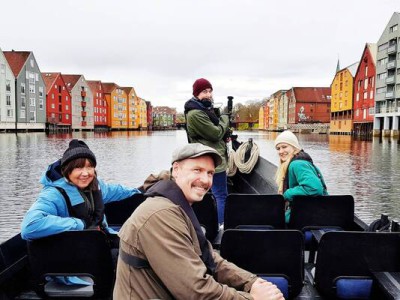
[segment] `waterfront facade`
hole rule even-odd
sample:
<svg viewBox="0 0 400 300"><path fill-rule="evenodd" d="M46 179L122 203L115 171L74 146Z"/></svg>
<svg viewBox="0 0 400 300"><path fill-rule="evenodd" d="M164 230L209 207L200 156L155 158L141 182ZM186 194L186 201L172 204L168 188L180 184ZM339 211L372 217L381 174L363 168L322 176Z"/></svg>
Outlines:
<svg viewBox="0 0 400 300"><path fill-rule="evenodd" d="M63 79L69 92L71 96L71 111L72 117L71 126L72 130L93 130L94 128L93 98L93 94L86 81L83 75L62 74Z"/></svg>
<svg viewBox="0 0 400 300"><path fill-rule="evenodd" d="M153 110L153 127L159 129L169 129L175 126L176 122L176 109L164 106L160 106L158 107L154 107Z"/></svg>
<svg viewBox="0 0 400 300"><path fill-rule="evenodd" d="M280 131L281 130L287 129L288 119L288 99L287 92L286 90L282 90L282 92L278 95L277 100L278 98L278 105L277 103L278 109L278 123L277 127Z"/></svg>
<svg viewBox="0 0 400 300"><path fill-rule="evenodd" d="M146 106L146 110L147 126L148 130L152 130L153 126L152 127L153 121L153 117L152 119L153 111L153 107L150 101L145 101Z"/></svg>
<svg viewBox="0 0 400 300"><path fill-rule="evenodd" d="M101 129L108 129L107 124L107 103L105 99L103 89L102 82L99 80L87 80L87 83L92 93L93 97L94 122L94 128Z"/></svg>
<svg viewBox="0 0 400 300"><path fill-rule="evenodd" d="M0 48L0 130L10 130L15 129L16 125L15 88L15 78L13 73L3 53Z"/></svg>
<svg viewBox="0 0 400 300"><path fill-rule="evenodd" d="M125 91L115 83L103 83L104 92L106 101L109 109L108 112L108 127L113 130L119 130L128 128L128 118L127 99L127 95Z"/></svg>
<svg viewBox="0 0 400 300"><path fill-rule="evenodd" d="M134 88L132 87L123 87L122 89L124 90L127 96L128 104L128 129L138 129L139 127L139 112L138 105L139 101Z"/></svg>
<svg viewBox="0 0 400 300"><path fill-rule="evenodd" d="M375 106L374 131L374 135L393 136L399 136L400 102L400 49L398 45L400 40L400 13L395 12L392 16L390 20L377 43L377 48L376 83Z"/></svg>
<svg viewBox="0 0 400 300"><path fill-rule="evenodd" d="M26 130L41 131L45 129L46 117L46 101L45 97L46 93L45 86L41 73L33 53L28 51L3 51L4 54L16 80L14 83L15 86L16 102L15 114L17 123L16 128L18 130Z"/></svg>
<svg viewBox="0 0 400 300"><path fill-rule="evenodd" d="M139 128L142 129L147 129L148 125L147 109L147 105L145 100L139 97L139 117L140 119L139 124Z"/></svg>
<svg viewBox="0 0 400 300"><path fill-rule="evenodd" d="M61 74L62 73L57 73L43 72L42 76L46 86L46 125L47 129L51 131L55 131L61 129L70 130L72 125L71 100L71 96Z"/></svg>
<svg viewBox="0 0 400 300"><path fill-rule="evenodd" d="M358 67L358 62L353 64L338 71L335 76L332 82L331 87L331 108L330 129L330 133L343 134L351 134L353 129L353 86L355 73Z"/></svg>
<svg viewBox="0 0 400 300"><path fill-rule="evenodd" d="M375 109L375 87L376 65L376 44L367 43L364 48L358 68L356 72L354 81L353 108L354 115L353 122L353 126L354 134L359 135L369 135L372 133Z"/></svg>

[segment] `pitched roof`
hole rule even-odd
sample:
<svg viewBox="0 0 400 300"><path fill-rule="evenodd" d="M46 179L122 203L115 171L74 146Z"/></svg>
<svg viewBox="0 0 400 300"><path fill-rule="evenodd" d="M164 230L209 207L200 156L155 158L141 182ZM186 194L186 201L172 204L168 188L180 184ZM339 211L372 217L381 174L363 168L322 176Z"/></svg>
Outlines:
<svg viewBox="0 0 400 300"><path fill-rule="evenodd" d="M326 97L331 95L331 91L330 87L293 87L292 90L293 91L295 96L296 102L327 102L331 101Z"/></svg>
<svg viewBox="0 0 400 300"><path fill-rule="evenodd" d="M49 91L52 87L54 84L54 83L61 74L62 73L56 72L42 72L42 77L44 81L46 87L46 91Z"/></svg>
<svg viewBox="0 0 400 300"><path fill-rule="evenodd" d="M94 93L98 90L98 86L103 84L102 83L100 80L88 80L86 81L89 87L92 91L92 93Z"/></svg>
<svg viewBox="0 0 400 300"><path fill-rule="evenodd" d="M158 107L153 107L153 113L157 113L172 114L172 115L176 114L176 108L172 108L165 106L156 106Z"/></svg>
<svg viewBox="0 0 400 300"><path fill-rule="evenodd" d="M4 54L13 72L16 78L19 74L22 68L25 64L31 52L25 51L3 51Z"/></svg>
<svg viewBox="0 0 400 300"><path fill-rule="evenodd" d="M372 58L374 63L375 66L376 64L377 48L377 44L375 43L367 43L367 47L368 47Z"/></svg>
<svg viewBox="0 0 400 300"><path fill-rule="evenodd" d="M63 74L62 74L61 75L69 91L71 92L71 91L81 77L82 75Z"/></svg>
<svg viewBox="0 0 400 300"><path fill-rule="evenodd" d="M112 83L108 82L106 83L102 83L104 91L104 93L110 93L115 89L120 87L116 84L111 82Z"/></svg>

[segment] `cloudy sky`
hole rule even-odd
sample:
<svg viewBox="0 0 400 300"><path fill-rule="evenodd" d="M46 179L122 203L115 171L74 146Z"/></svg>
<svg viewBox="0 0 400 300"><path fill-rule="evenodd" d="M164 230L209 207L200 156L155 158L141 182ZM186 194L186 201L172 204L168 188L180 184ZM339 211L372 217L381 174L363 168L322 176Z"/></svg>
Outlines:
<svg viewBox="0 0 400 300"><path fill-rule="evenodd" d="M122 86L134 86L138 95L156 105L168 105L182 111L184 102L191 97L192 85L195 79L205 77L213 84L215 101L226 104L226 96L231 95L235 97L234 101L244 103L249 100L260 100L280 89L285 89L295 86L329 86L333 78L338 58L342 68L359 60L366 42L376 43L394 12L400 12L400 0L283 0L279 1L257 0L89 0L16 0L3 3L0 21L0 48L4 50L33 51L42 72L47 71L80 74L91 80L99 79L105 82L114 82Z"/></svg>

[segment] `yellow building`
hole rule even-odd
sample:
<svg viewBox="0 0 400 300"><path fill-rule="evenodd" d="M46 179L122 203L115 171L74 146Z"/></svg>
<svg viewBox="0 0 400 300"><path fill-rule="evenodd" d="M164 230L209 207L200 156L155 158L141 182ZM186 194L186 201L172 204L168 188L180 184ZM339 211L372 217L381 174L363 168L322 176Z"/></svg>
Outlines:
<svg viewBox="0 0 400 300"><path fill-rule="evenodd" d="M128 107L128 129L138 129L139 127L139 122L140 122L138 110L138 98L134 88L132 87L124 87L123 89L127 95Z"/></svg>
<svg viewBox="0 0 400 300"><path fill-rule="evenodd" d="M269 123L268 129L273 131L278 129L279 113L279 103L283 93L287 91L285 90L280 90L271 95L271 96L268 103L269 103L268 107L269 113L268 115Z"/></svg>
<svg viewBox="0 0 400 300"><path fill-rule="evenodd" d="M330 133L339 133L351 134L353 127L353 83L354 79L358 66L358 62L338 71L335 76L331 85L331 110Z"/></svg>
<svg viewBox="0 0 400 300"><path fill-rule="evenodd" d="M259 129L265 129L264 111L264 107L262 105L259 110Z"/></svg>
<svg viewBox="0 0 400 300"><path fill-rule="evenodd" d="M139 97L138 98L138 112L139 124L139 128L144 129L148 127L147 120L147 110L146 101L143 99Z"/></svg>
<svg viewBox="0 0 400 300"><path fill-rule="evenodd" d="M125 91L115 83L103 83L104 93L107 104L109 109L108 112L107 124L112 130L127 129L128 127L128 104L127 95Z"/></svg>

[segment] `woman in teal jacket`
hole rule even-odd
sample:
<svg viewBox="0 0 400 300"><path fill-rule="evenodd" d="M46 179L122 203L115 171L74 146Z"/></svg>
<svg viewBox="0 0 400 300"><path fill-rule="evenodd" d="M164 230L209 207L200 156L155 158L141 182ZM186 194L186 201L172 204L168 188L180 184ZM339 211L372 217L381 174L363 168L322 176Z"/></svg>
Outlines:
<svg viewBox="0 0 400 300"><path fill-rule="evenodd" d="M84 142L79 140L74 139L69 143L69 147L65 152L61 159L50 165L40 181L44 186L38 197L26 214L22 222L21 229L21 235L24 240L32 240L60 233L66 231L77 230L81 230L89 228L98 228L110 233L104 214L104 203L126 199L136 193L141 193L137 188L128 188L121 185L107 184L98 178L95 170L96 164L96 159L94 154Z"/></svg>
<svg viewBox="0 0 400 300"><path fill-rule="evenodd" d="M291 131L284 131L275 139L275 146L280 158L280 165L278 168L276 175L276 180L278 187L278 193L282 194L287 202L286 219L286 223L288 223L290 218L290 203L293 199L294 196L310 196L327 195L327 188L320 170L314 165L310 156L302 150L297 138Z"/></svg>

